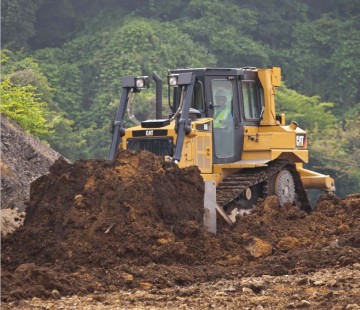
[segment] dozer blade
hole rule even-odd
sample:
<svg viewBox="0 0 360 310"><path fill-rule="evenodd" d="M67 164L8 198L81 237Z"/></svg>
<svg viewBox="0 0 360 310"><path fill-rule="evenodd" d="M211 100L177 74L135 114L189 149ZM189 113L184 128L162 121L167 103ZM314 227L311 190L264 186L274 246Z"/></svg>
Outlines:
<svg viewBox="0 0 360 310"><path fill-rule="evenodd" d="M240 213L235 208L229 216L222 207L217 204L216 199L216 185L214 181L205 181L205 187L204 206L205 210L204 215L204 225L207 230L212 233L216 234L217 217L217 211L229 225L233 225L236 220L236 216Z"/></svg>

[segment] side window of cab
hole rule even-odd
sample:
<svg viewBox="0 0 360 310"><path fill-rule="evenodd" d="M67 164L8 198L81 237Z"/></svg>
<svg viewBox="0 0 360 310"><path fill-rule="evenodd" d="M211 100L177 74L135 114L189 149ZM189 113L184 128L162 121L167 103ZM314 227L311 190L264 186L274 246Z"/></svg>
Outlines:
<svg viewBox="0 0 360 310"><path fill-rule="evenodd" d="M204 104L204 96L203 83L199 80L197 80L194 86L193 96L192 98L191 107L196 109L201 112L204 112L205 109Z"/></svg>
<svg viewBox="0 0 360 310"><path fill-rule="evenodd" d="M262 88L258 86L255 81L242 81L241 84L243 98L244 118L250 120L259 119L261 115L263 107L263 95Z"/></svg>

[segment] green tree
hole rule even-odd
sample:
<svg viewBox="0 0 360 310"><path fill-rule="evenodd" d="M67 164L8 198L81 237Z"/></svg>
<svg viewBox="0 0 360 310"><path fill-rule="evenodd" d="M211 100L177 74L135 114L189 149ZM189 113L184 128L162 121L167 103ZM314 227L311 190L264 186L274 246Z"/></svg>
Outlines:
<svg viewBox="0 0 360 310"><path fill-rule="evenodd" d="M45 102L50 106L54 106L53 97L53 90L50 86L47 78L42 73L38 65L31 57L27 57L23 59L14 63L10 67L10 72L7 76L12 84L20 86L32 85L40 99Z"/></svg>
<svg viewBox="0 0 360 310"><path fill-rule="evenodd" d="M257 24L256 17L253 11L231 3L230 1L206 0L192 0L185 12L185 17L179 20L179 27L192 37L194 41L206 47L216 55L218 60L217 65L226 67L257 66L264 66L269 63L268 55L265 47L260 43L247 34L255 30Z"/></svg>
<svg viewBox="0 0 360 310"><path fill-rule="evenodd" d="M320 96L315 96L309 97L283 86L276 91L276 101L277 111L285 114L288 121L292 120L297 121L302 128L312 131L316 129L320 131L333 127L336 122L336 118L332 112L333 104L334 103L322 102Z"/></svg>
<svg viewBox="0 0 360 310"><path fill-rule="evenodd" d="M188 35L180 32L178 28L173 24L161 22L130 16L121 20L111 13L107 19L99 17L91 21L83 32L73 40L66 43L62 49L43 49L36 52L34 56L54 88L54 100L58 103L61 110L66 112L66 117L72 121L72 127L76 129L86 144L80 152L88 157L106 157L111 137L108 131L110 121L115 113L121 90L121 77L128 74L137 75L143 74L149 75L154 71L158 72L160 76L165 77L169 68L191 66L195 67L215 65L215 57L204 48L194 43ZM149 102L154 101L154 90L139 96L136 111L136 116L143 119L148 117L152 108Z"/></svg>
<svg viewBox="0 0 360 310"><path fill-rule="evenodd" d="M360 44L360 27L359 18L335 19L329 15L323 15L319 19L298 26L293 33L293 42L290 48L279 53L283 58L282 64L288 86L308 95L319 95L325 100L333 101L335 105L335 113L339 116L343 115L344 109L351 108L360 100L360 94L358 84L360 77L359 71L360 61L358 47Z"/></svg>
<svg viewBox="0 0 360 310"><path fill-rule="evenodd" d="M360 114L359 69L360 18L356 0L332 0L323 3L306 0L293 1L289 0L223 0L188 0L184 1L146 0L131 2L123 0L36 0L29 3L22 0L2 1L3 42L12 49L26 47L20 52L4 51L3 55L9 59L2 68L3 79L8 79L14 87L25 87L31 85L39 101L47 104L46 118L56 131L46 137L53 147L72 159L80 157L105 157L110 143L108 123L115 113L121 90L121 77L128 74L141 74L148 75L155 71L164 78L168 68L221 66L225 67L256 66L281 66L286 85L295 90L285 88L279 89L277 97L278 112L286 112L288 120L297 120L308 132L313 164L328 167L334 166L336 171L345 171L346 179L356 182L353 173L325 156L321 157L323 152L322 145L335 143L333 157L349 156L352 163L356 154L354 138L351 142L348 138L356 134L354 127L356 116ZM154 89L137 96L135 115L140 120L154 115ZM30 55L27 46L37 50ZM341 138L338 142L333 136Z"/></svg>
<svg viewBox="0 0 360 310"><path fill-rule="evenodd" d="M35 32L35 17L37 10L44 0L34 0L30 1L26 0L6 0L1 2L1 41L3 47L15 49L26 47L28 40L34 36Z"/></svg>
<svg viewBox="0 0 360 310"><path fill-rule="evenodd" d="M338 125L313 135L313 139L311 143L311 150L313 158L313 165L334 176L337 188L337 194L342 196L354 192L358 192L360 183L360 117L358 116L353 119L348 120L343 126Z"/></svg>
<svg viewBox="0 0 360 310"><path fill-rule="evenodd" d="M3 78L1 90L2 94L2 113L13 119L18 123L27 131L42 138L48 142L52 148L70 159L74 159L78 157L91 157L84 148L85 142L84 138L74 129L74 121L69 120L67 113L59 107L55 94L57 94L57 89L51 86L48 79L43 73L38 63L31 57L25 56L21 53L13 53L7 50L2 50L1 55ZM57 72L57 68L49 72ZM64 81L70 81L69 77Z"/></svg>
<svg viewBox="0 0 360 310"><path fill-rule="evenodd" d="M71 0L45 0L36 12L36 21L35 26L36 36L31 37L30 43L33 49L49 47L60 47L72 33L79 28L80 28L81 20L76 16L73 4Z"/></svg>
<svg viewBox="0 0 360 310"><path fill-rule="evenodd" d="M51 132L51 127L47 122L45 117L46 113L46 104L40 101L33 86L29 85L23 86L18 86L14 85L7 79L1 81L0 91L1 99L1 113L18 123L23 129L31 134L39 137L43 137Z"/></svg>
<svg viewBox="0 0 360 310"><path fill-rule="evenodd" d="M279 49L291 46L291 35L298 25L306 23L308 19L307 15L308 11L308 6L300 1L284 0L269 0L265 1L259 0L234 0L233 2L240 6L248 8L252 11L256 21L255 26L250 31L251 37L256 40L271 48L266 51L273 61L278 65L277 53Z"/></svg>
<svg viewBox="0 0 360 310"><path fill-rule="evenodd" d="M74 121L68 119L65 113L52 113L52 118L50 124L53 129L52 133L45 136L46 141L50 144L51 147L64 156L71 160L75 160L79 158L90 158L91 156L88 151L86 147L86 141L82 134L77 130L74 129Z"/></svg>
<svg viewBox="0 0 360 310"><path fill-rule="evenodd" d="M48 111L47 104L36 86L42 87L46 90L49 89L46 78L37 72L33 72L32 69L24 68L24 70L14 71L15 63L14 58L14 54L7 50L0 51L1 60L1 64L3 71L0 90L1 96L1 113L12 119L22 127L26 131L34 135L42 138L46 135L52 132L52 128L47 119ZM28 63L34 69L39 69L36 65L29 57L19 63Z"/></svg>

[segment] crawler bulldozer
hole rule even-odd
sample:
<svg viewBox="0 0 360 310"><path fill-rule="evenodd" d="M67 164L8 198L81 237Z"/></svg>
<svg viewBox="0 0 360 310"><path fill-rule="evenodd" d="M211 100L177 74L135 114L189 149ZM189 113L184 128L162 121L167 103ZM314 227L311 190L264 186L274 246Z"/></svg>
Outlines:
<svg viewBox="0 0 360 310"><path fill-rule="evenodd" d="M275 114L275 88L281 85L281 68L262 69L251 67L240 68L201 68L169 70L167 78L169 107L171 111L169 117L162 117L162 79L155 73L151 76L124 76L122 80L122 92L116 116L111 125L112 138L109 159L114 160L118 149L147 150L176 163L181 167L197 165L205 182L205 203L213 205L216 211L230 224L235 222L237 215L252 209L258 200L270 195L277 195L281 205L292 203L307 212L312 211L305 189L318 189L330 192L335 192L334 180L329 176L305 169L302 164L309 162L306 132L298 126L297 122L293 121L286 125L285 114ZM148 87L152 78L156 85L156 118L139 122L134 115L134 96ZM125 129L125 113L137 125Z"/></svg>

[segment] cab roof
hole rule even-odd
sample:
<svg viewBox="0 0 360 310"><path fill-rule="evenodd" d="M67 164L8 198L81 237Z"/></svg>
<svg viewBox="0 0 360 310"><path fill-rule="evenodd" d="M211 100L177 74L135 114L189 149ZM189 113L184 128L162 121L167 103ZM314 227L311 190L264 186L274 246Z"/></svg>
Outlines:
<svg viewBox="0 0 360 310"><path fill-rule="evenodd" d="M231 68L219 68L210 67L206 68L193 68L173 69L169 72L173 74L178 73L192 72L197 76L238 76L243 77L248 74L245 73L255 73L259 70L255 67L251 67Z"/></svg>

